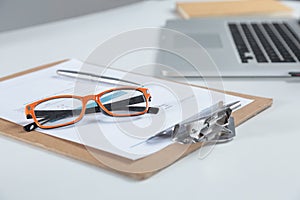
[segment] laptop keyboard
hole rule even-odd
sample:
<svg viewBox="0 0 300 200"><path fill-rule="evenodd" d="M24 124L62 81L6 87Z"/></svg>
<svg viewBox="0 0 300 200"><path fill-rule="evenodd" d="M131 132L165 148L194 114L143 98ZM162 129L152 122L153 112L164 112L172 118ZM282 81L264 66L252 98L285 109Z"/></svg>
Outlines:
<svg viewBox="0 0 300 200"><path fill-rule="evenodd" d="M247 63L251 60L255 60L259 63L291 63L300 62L300 40L298 36L288 24L284 23L229 23L228 25L241 60L242 63Z"/></svg>

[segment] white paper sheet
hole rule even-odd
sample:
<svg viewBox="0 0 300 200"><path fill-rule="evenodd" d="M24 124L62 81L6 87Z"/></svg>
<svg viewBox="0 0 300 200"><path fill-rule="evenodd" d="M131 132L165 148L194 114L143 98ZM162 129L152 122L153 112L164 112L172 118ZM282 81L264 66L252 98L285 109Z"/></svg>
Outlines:
<svg viewBox="0 0 300 200"><path fill-rule="evenodd" d="M124 157L134 160L151 154L171 144L171 140L163 140L157 143L146 143L133 147L132 146L161 131L195 114L218 100L223 100L228 103L240 100L243 107L252 101L247 99L215 92L208 92L208 90L184 85L150 77L145 77L114 70L106 70L104 75L118 78L122 78L136 82L143 83L144 87L149 88L152 97L151 106L160 107L159 114L147 114L135 117L117 118L104 115L100 113L85 115L83 119L74 125L53 129L37 129L39 132L102 150ZM57 75L56 70L60 69L79 70L83 70L83 63L74 59L64 63L15 78L0 83L1 99L2 105L0 117L24 126L33 121L26 119L24 112L26 104L48 97L56 95L67 94L86 95L95 94L113 87L112 85L87 81L82 81ZM84 70L99 72L99 67L90 65L85 65Z"/></svg>

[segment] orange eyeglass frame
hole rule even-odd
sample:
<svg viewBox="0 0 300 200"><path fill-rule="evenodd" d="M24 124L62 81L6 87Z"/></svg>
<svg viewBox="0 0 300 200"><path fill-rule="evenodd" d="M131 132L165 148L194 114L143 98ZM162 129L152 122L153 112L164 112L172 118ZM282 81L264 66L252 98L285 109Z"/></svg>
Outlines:
<svg viewBox="0 0 300 200"><path fill-rule="evenodd" d="M149 110L149 101L151 101L151 96L148 89L147 88L125 87L118 87L120 88L115 88L107 90L95 95L80 96L72 95L60 95L47 98L34 102L25 106L25 114L28 119L32 118L37 126L43 129L47 129L56 128L73 124L81 120L85 114L87 102L91 100L95 101L105 113L111 116L116 117L125 117L141 115L147 113ZM43 102L55 99L59 99L60 98L72 98L80 100L82 103L82 109L80 114L76 119L66 123L50 126L45 126L41 124L37 118L34 110L36 106ZM131 114L117 114L110 111L100 102L100 98L105 94L109 93L113 91L117 91L118 90L134 90L142 92L145 98L146 105L145 110ZM24 125L24 129L27 131L31 131L31 128L27 127L30 128L26 130Z"/></svg>

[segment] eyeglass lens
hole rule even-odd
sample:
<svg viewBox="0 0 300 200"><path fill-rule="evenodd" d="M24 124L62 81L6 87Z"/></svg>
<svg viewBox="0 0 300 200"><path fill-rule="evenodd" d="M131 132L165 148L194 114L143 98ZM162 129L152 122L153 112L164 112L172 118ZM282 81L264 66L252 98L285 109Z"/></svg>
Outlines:
<svg viewBox="0 0 300 200"><path fill-rule="evenodd" d="M106 93L105 94L101 96L100 101L110 113L110 114L122 116L127 116L140 114L146 110L147 106L146 99L144 95L141 91L137 90L123 89L125 90L116 90Z"/></svg>
<svg viewBox="0 0 300 200"><path fill-rule="evenodd" d="M82 110L82 102L80 99L72 98L56 98L58 99L54 99L43 102L37 105L34 110L36 118L39 120L39 118L40 118L44 119L39 121L40 125L45 126L57 126L65 124L71 122L75 120L79 117Z"/></svg>

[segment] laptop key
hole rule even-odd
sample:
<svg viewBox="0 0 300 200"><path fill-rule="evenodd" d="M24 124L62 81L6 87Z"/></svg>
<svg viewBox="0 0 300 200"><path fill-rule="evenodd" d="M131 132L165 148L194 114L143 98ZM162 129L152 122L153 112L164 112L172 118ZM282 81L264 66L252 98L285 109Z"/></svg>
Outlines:
<svg viewBox="0 0 300 200"><path fill-rule="evenodd" d="M300 39L294 31L290 26L289 24L285 23L282 24L287 28L287 29L293 36L298 42L299 46L300 44Z"/></svg>
<svg viewBox="0 0 300 200"><path fill-rule="evenodd" d="M268 61L265 56L261 49L257 43L257 42L251 32L247 24L243 23L241 23L241 26L249 43L252 50L254 54L257 61L257 62L262 63L267 63Z"/></svg>
<svg viewBox="0 0 300 200"><path fill-rule="evenodd" d="M288 51L280 40L274 32L271 25L266 23L262 23L262 25L270 38L274 44L281 55L283 59L280 60L280 62L296 62L289 52Z"/></svg>
<svg viewBox="0 0 300 200"><path fill-rule="evenodd" d="M271 45L270 43L264 35L262 31L260 26L258 24L254 23L251 24L251 25L256 34L265 50L268 56L272 63L273 62L280 62L280 58L279 57L276 53L274 49Z"/></svg>
<svg viewBox="0 0 300 200"><path fill-rule="evenodd" d="M290 49L297 58L299 62L300 60L300 48L294 43L298 41L293 40L293 38L289 37L291 36L286 33L290 30L287 30L285 26L283 24L275 23L273 24L276 29L286 43L289 47Z"/></svg>
<svg viewBox="0 0 300 200"><path fill-rule="evenodd" d="M248 59L251 59L248 57L246 57L246 53L250 52L239 30L237 25L232 23L229 23L228 25L231 33L239 55L242 63L248 63Z"/></svg>

